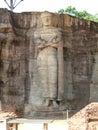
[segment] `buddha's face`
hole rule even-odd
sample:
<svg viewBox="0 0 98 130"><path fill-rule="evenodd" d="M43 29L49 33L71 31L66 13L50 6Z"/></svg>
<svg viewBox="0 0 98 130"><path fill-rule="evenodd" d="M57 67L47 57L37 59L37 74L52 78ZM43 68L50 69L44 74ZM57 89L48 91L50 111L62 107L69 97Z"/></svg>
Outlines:
<svg viewBox="0 0 98 130"><path fill-rule="evenodd" d="M42 17L42 20L43 26L48 27L48 26L52 26L52 17L50 15L48 16L49 15Z"/></svg>

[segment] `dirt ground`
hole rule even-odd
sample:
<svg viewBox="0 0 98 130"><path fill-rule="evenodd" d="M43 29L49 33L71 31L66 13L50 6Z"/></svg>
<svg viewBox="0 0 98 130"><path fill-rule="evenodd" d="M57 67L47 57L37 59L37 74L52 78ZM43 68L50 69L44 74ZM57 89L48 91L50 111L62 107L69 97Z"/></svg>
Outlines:
<svg viewBox="0 0 98 130"><path fill-rule="evenodd" d="M67 122L68 122L69 126L69 130L98 130L98 103L94 102L96 103L92 103L88 105L82 109L70 118L69 118Z"/></svg>

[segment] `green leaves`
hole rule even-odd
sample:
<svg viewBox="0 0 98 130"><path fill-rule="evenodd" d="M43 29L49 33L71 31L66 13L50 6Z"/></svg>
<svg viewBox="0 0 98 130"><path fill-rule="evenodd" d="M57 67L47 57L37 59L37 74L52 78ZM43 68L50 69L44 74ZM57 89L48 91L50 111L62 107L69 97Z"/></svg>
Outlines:
<svg viewBox="0 0 98 130"><path fill-rule="evenodd" d="M61 9L57 12L60 14L69 14L78 18L92 21L97 22L98 22L98 14L94 15L90 14L86 11L85 10L83 11L77 11L75 7L69 6L64 10L65 9Z"/></svg>

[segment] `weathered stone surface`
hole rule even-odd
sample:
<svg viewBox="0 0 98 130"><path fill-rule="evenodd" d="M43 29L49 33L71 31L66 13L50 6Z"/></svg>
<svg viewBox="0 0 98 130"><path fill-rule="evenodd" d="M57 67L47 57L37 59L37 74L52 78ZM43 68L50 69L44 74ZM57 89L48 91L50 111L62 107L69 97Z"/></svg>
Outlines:
<svg viewBox="0 0 98 130"><path fill-rule="evenodd" d="M98 96L97 95L98 91L97 86L98 86L97 77L97 64L98 32L98 24L93 22L78 19L68 15L62 15L51 13L47 13L52 16L47 20L49 20L47 25L47 21L43 26L43 22L40 16L41 16L42 12L14 13L11 12L6 9L0 9L0 89L1 109L8 110L13 107L13 110L22 112L26 115L32 116L33 113L40 113L41 111L49 113L50 112L61 112L67 109L80 109L84 106L90 102L98 100ZM47 78L50 74L51 82L43 86L41 82L46 82ZM45 59L41 62L46 64L41 67L42 63L37 59L41 56ZM48 73L46 65L47 63L52 64L47 68L51 67L50 68L49 72L53 72L53 74ZM49 84L54 83L52 82L56 81L54 87L50 85L52 89L48 91L50 89ZM47 62L49 60L49 55L51 60L52 61ZM39 67L44 70L39 71ZM53 97L49 96L53 93ZM48 103L46 98L48 95ZM43 118L42 114L39 118ZM49 22L51 24L48 26ZM54 117L56 116L54 113ZM46 60L46 62L43 61Z"/></svg>

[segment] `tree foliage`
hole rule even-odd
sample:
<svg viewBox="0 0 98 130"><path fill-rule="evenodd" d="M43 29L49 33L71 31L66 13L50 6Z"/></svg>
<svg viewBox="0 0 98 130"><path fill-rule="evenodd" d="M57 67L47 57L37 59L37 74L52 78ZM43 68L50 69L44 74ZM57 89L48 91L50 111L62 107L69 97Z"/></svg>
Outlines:
<svg viewBox="0 0 98 130"><path fill-rule="evenodd" d="M98 14L93 15L84 10L85 11L77 11L75 7L69 6L65 9L61 9L57 12L60 14L68 14L76 17L82 19L90 20L91 21L98 22Z"/></svg>

